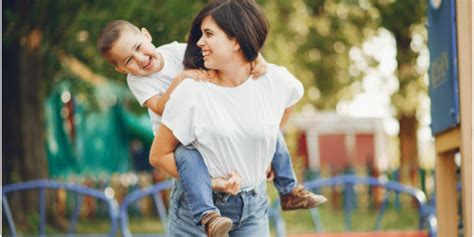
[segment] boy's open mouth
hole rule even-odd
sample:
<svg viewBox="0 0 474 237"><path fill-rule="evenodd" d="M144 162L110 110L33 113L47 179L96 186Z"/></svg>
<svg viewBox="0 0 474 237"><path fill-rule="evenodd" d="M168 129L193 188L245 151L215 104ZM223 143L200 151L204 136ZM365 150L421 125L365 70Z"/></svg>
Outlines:
<svg viewBox="0 0 474 237"><path fill-rule="evenodd" d="M147 63L142 67L142 68L146 70L149 69L152 64L153 58L150 56Z"/></svg>

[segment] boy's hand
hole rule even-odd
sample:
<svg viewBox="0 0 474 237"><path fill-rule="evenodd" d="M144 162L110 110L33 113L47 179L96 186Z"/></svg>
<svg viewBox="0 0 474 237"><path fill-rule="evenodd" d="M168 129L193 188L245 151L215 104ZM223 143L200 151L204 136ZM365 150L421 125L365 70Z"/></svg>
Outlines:
<svg viewBox="0 0 474 237"><path fill-rule="evenodd" d="M241 183L241 176L234 172L230 172L227 176L224 177L214 178L211 180L212 185L212 189L216 191L228 193L232 195L236 195L239 192Z"/></svg>
<svg viewBox="0 0 474 237"><path fill-rule="evenodd" d="M251 63L251 69L250 73L253 79L257 79L261 76L267 73L267 63L261 54L259 52L258 58L257 56L256 60Z"/></svg>
<svg viewBox="0 0 474 237"><path fill-rule="evenodd" d="M210 80L210 76L207 70L201 69L200 70L196 69L192 69L190 70L185 70L180 73L180 77L183 79L192 79L198 81L203 81L207 82Z"/></svg>

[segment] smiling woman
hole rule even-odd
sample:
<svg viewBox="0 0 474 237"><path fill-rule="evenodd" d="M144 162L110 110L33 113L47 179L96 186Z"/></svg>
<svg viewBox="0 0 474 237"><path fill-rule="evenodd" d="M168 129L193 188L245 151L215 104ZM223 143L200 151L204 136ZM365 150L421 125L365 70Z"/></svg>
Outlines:
<svg viewBox="0 0 474 237"><path fill-rule="evenodd" d="M182 163L178 154L187 149L181 147L175 151L178 144L195 147L206 164L202 170L191 166L187 172L180 172L180 182L175 186L170 207L169 229L171 236L235 236L269 236L268 215L268 206L266 196L266 172L271 163L278 180L284 183L282 177L287 176L286 185L278 192L292 198L283 199L282 208L309 208L321 203L315 202L315 195L307 192L301 187L296 187L296 182L293 176L291 161L279 129L282 120L303 95L303 86L286 68L269 64L267 73L257 80L249 80L252 62L258 57L259 52L265 41L268 30L267 21L257 4L251 0L222 0L209 3L200 11L193 21L185 55L184 64L187 69L207 69L213 72L209 82L200 82L192 80L184 80L174 91L167 103L163 115L162 122L155 137L150 153L150 164L171 174L175 173ZM206 173L213 178L225 176L229 173L235 172L241 177L240 188L236 195L230 196L214 192L214 203L219 211L211 216L205 214L200 221L203 226L194 225L196 221L193 211L196 207L193 199L188 195L188 191L198 189L203 193L208 193L207 188L199 183L207 177L197 178ZM185 175L193 173L192 185L188 186ZM277 154L281 154L278 165L275 165ZM197 154L186 158L196 160ZM295 207L294 203L301 203L301 206Z"/></svg>

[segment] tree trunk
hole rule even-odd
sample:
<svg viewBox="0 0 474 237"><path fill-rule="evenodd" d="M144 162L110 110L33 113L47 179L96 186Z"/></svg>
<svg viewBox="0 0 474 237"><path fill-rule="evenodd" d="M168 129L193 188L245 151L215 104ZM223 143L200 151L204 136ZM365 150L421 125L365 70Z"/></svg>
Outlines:
<svg viewBox="0 0 474 237"><path fill-rule="evenodd" d="M43 76L42 58L39 51L39 47L41 40L41 31L34 30L27 35L18 40L20 42L11 42L3 48L3 102L4 108L3 121L3 162L4 166L3 173L3 185L37 179L47 178L48 170L45 148L44 97L44 90L45 80ZM21 214L38 211L38 193L33 191L25 194L14 194L9 197L11 208L20 222L24 222L26 217Z"/></svg>
<svg viewBox="0 0 474 237"><path fill-rule="evenodd" d="M417 181L419 164L418 155L418 145L417 138L418 122L415 115L411 116L404 115L399 119L400 129L399 135L400 145L400 182L414 186L419 186Z"/></svg>

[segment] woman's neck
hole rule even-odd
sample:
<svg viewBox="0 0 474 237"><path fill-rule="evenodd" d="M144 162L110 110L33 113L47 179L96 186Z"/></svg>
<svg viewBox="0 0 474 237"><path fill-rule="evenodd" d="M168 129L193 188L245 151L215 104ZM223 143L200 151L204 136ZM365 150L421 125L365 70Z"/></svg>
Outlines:
<svg viewBox="0 0 474 237"><path fill-rule="evenodd" d="M215 80L212 80L215 84L226 87L236 87L244 83L249 77L250 76L251 64L247 62L236 63L234 62L233 64L229 64L229 66L224 68L217 71L216 70L216 75Z"/></svg>

